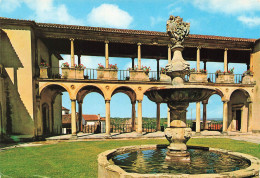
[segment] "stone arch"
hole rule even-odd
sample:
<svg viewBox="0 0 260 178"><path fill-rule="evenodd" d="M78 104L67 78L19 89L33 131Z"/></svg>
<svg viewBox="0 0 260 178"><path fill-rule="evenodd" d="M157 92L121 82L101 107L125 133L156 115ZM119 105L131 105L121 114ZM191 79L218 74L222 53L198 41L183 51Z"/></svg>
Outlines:
<svg viewBox="0 0 260 178"><path fill-rule="evenodd" d="M96 92L103 96L104 100L105 99L105 95L103 91L99 86L93 85L83 85L85 86L81 86L76 92L77 93L76 97L77 101L82 103L84 98L85 98L86 95L92 92Z"/></svg>
<svg viewBox="0 0 260 178"><path fill-rule="evenodd" d="M250 100L251 102L252 98L250 94L247 90L241 88L238 88L234 89L230 92L228 96L228 100L230 100L232 95L233 94L237 91L241 91L248 99L249 100Z"/></svg>
<svg viewBox="0 0 260 178"><path fill-rule="evenodd" d="M117 93L122 93L126 94L130 99L132 104L133 103L136 101L137 95L135 91L130 87L126 86L120 86L116 88L115 88L112 93L111 96L111 97Z"/></svg>
<svg viewBox="0 0 260 178"><path fill-rule="evenodd" d="M249 128L251 123L249 123L249 115L250 111L252 113L250 106L249 108L249 104L251 101L251 97L248 91L244 89L240 88L237 88L230 92L229 99L229 108L228 127L229 125L228 130L233 131L235 131L248 132L248 128Z"/></svg>
<svg viewBox="0 0 260 178"><path fill-rule="evenodd" d="M54 84L52 83L48 83L45 85L40 87L39 91L39 95L42 96L42 92L43 93L47 90L51 90L57 92L57 91L62 92L68 91L67 92L69 93L70 99L72 95L70 90L67 86L63 84L57 84L59 83Z"/></svg>

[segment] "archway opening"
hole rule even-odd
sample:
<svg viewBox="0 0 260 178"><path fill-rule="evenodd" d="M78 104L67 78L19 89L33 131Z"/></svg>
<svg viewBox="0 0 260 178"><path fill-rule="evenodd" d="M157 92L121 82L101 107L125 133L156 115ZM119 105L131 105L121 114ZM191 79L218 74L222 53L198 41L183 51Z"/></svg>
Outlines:
<svg viewBox="0 0 260 178"><path fill-rule="evenodd" d="M248 92L244 90L238 89L233 92L230 97L230 101L228 105L229 106L228 113L228 129L229 131L233 131L248 132L248 127L249 127L248 123L249 111L249 105L248 101L250 97L249 96Z"/></svg>
<svg viewBox="0 0 260 178"><path fill-rule="evenodd" d="M96 86L92 86L88 85L90 86L85 86L80 89L77 95L77 106L78 110L77 115L77 130L78 132L89 133L104 133L106 128L106 117L105 119L106 113L105 106L104 95L100 88Z"/></svg>

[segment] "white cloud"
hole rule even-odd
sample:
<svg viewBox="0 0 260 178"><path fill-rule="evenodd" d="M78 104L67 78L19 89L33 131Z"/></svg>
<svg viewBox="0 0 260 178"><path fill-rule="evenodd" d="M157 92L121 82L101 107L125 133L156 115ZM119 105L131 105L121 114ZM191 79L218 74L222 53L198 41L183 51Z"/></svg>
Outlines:
<svg viewBox="0 0 260 178"><path fill-rule="evenodd" d="M211 12L220 12L228 14L233 14L237 13L241 14L243 12L249 12L256 11L260 11L260 1L258 0L216 0L195 0L193 1L192 1L195 6L203 10Z"/></svg>
<svg viewBox="0 0 260 178"><path fill-rule="evenodd" d="M66 6L64 4L58 5L54 5L53 0L0 0L0 10L2 10L10 13L14 11L24 3L27 6L33 11L33 15L32 15L28 18L36 20L38 22L54 23L69 24L78 25L82 25L83 23L82 21L77 19L70 15L68 11Z"/></svg>
<svg viewBox="0 0 260 178"><path fill-rule="evenodd" d="M83 24L82 21L75 18L68 13L67 7L63 4L56 6L53 4L53 0L36 0L38 1L32 0L24 0L28 7L34 11L34 14L32 18L36 20L38 22L46 22L66 24L78 25L82 25Z"/></svg>
<svg viewBox="0 0 260 178"><path fill-rule="evenodd" d="M244 24L249 26L250 27L260 26L260 17L253 17L239 16L238 19L240 21Z"/></svg>
<svg viewBox="0 0 260 178"><path fill-rule="evenodd" d="M162 22L166 22L165 18L159 17L150 17L151 26L153 27L158 24Z"/></svg>
<svg viewBox="0 0 260 178"><path fill-rule="evenodd" d="M1 11L9 12L13 12L16 8L20 6L21 1L19 0L0 0L0 7Z"/></svg>
<svg viewBox="0 0 260 178"><path fill-rule="evenodd" d="M93 8L89 14L88 13L87 20L88 24L92 26L108 27L121 28L129 28L130 25L133 20L133 17L128 14L129 13L121 9L116 5L110 4L103 4L96 8Z"/></svg>

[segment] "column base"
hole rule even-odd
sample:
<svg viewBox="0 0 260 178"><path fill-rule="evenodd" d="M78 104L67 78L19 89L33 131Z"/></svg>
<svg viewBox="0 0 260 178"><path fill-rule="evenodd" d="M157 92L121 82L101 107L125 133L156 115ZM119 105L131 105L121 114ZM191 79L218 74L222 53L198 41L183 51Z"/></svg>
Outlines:
<svg viewBox="0 0 260 178"><path fill-rule="evenodd" d="M78 136L76 135L71 135L70 140L77 140L78 138Z"/></svg>
<svg viewBox="0 0 260 178"><path fill-rule="evenodd" d="M201 132L197 132L196 131L195 136L201 136L202 135Z"/></svg>
<svg viewBox="0 0 260 178"><path fill-rule="evenodd" d="M226 132L222 132L223 135L228 135L228 133Z"/></svg>

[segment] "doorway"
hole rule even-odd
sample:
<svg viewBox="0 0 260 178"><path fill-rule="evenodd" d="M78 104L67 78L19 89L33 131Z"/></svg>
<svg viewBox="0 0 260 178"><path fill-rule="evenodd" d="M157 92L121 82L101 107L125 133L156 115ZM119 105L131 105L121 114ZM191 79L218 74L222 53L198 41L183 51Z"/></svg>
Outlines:
<svg viewBox="0 0 260 178"><path fill-rule="evenodd" d="M239 131L241 130L241 110L236 110L236 130Z"/></svg>
<svg viewBox="0 0 260 178"><path fill-rule="evenodd" d="M49 108L48 103L47 105L46 103L42 105L42 114L43 130L43 134L45 135L50 133L50 131L49 124L50 126L49 119Z"/></svg>

